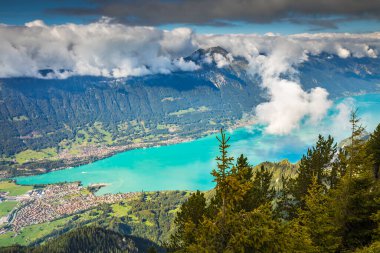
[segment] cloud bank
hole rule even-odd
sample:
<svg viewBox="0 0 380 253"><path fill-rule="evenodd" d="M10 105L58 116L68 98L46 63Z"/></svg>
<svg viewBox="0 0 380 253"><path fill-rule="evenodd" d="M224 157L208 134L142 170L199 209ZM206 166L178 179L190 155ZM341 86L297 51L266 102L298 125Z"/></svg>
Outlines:
<svg viewBox="0 0 380 253"><path fill-rule="evenodd" d="M0 25L0 77L12 77L23 76L42 77L38 70L45 69L51 69L55 71L48 77L59 77L64 78L71 75L90 75L112 77L119 77L136 76L160 73L168 73L179 70L188 71L196 70L201 67L190 61L184 61L183 57L187 56L197 49L220 46L228 50L231 54L228 59L214 55L214 61L221 67L225 66L235 56L243 56L249 61L252 72L261 73L265 68L268 75L277 75L293 71L294 66L307 59L307 55L312 54L316 55L325 52L344 58L351 57L377 57L380 46L380 33L362 34L303 34L284 36L271 34L263 35L207 35L197 34L187 28L179 28L170 31L141 26L128 26L114 23L108 18L104 18L99 21L85 25L68 24L53 26L47 26L40 20L27 23L23 26L16 26ZM281 55L282 51L288 51L287 55ZM262 68L276 64L276 67Z"/></svg>
<svg viewBox="0 0 380 253"><path fill-rule="evenodd" d="M137 76L158 73L168 73L178 70L195 70L199 67L192 62L186 62L179 56L194 49L191 30L183 28L172 31L163 31L148 27L130 27L119 24L111 24L106 18L98 22L86 25L79 25L71 24L56 26L47 26L40 20L34 21L18 27L4 25L0 26L0 77L7 77L26 76L41 77L38 70L45 69L53 69L55 74L49 77L57 77L64 78L70 75L89 75L111 77L118 77Z"/></svg>
<svg viewBox="0 0 380 253"><path fill-rule="evenodd" d="M106 18L97 22L85 25L68 24L49 27L39 20L28 23L23 26L0 25L0 78L26 76L42 78L65 78L72 75L90 75L116 78L154 74L168 74L174 71L193 71L202 68L195 62L183 59L197 49L221 46L230 52L226 57L217 53L207 60L214 61L219 68L225 67L236 57L242 56L248 60L248 72L262 79L261 87L267 92L268 102L258 105L255 111L259 122L266 124L268 133L277 134L286 134L298 127L299 122L305 119L315 122L323 117L331 105L327 91L318 87L306 92L297 78L297 65L307 60L309 55L317 55L323 52L336 55L342 58L353 57L378 57L380 46L380 33L362 34L303 34L283 36L273 34L261 35L207 35L197 34L186 28L179 28L171 31L161 30L152 27L128 26L111 22ZM47 76L42 76L40 70L51 69Z"/></svg>

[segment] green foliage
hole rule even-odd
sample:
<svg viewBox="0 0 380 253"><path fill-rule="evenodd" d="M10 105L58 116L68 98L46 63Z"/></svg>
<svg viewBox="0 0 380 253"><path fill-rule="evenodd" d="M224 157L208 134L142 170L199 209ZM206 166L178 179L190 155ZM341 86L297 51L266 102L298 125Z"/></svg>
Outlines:
<svg viewBox="0 0 380 253"><path fill-rule="evenodd" d="M335 252L338 248L341 242L338 232L339 232L339 228L335 222L333 210L331 207L332 203L332 199L324 193L324 187L317 183L317 177L314 177L308 191L308 193L305 197L305 208L299 210L299 219L301 223L307 230L310 235L312 241L318 252Z"/></svg>
<svg viewBox="0 0 380 253"><path fill-rule="evenodd" d="M304 198L308 191L308 189L312 182L312 178L316 176L318 184L326 184L331 181L329 169L332 165L332 160L335 155L337 151L337 147L335 143L333 138L329 135L326 140L323 136L319 135L315 147L309 148L306 155L303 156L300 162L299 171L298 177L295 179L293 193L295 198L298 202L300 207L304 207Z"/></svg>
<svg viewBox="0 0 380 253"><path fill-rule="evenodd" d="M336 213L336 219L341 230L342 238L342 248L351 250L371 243L376 229L376 222L372 220L372 215L379 211L379 203L375 200L380 198L380 192L378 183L372 178L366 175L362 175L351 178L347 175L342 180L336 190L333 191L334 203L334 209Z"/></svg>
<svg viewBox="0 0 380 253"><path fill-rule="evenodd" d="M370 245L366 247L356 250L355 253L376 253L380 252L380 241L376 241L374 242Z"/></svg>
<svg viewBox="0 0 380 253"><path fill-rule="evenodd" d="M368 156L368 151L365 146L365 140L362 138L364 134L365 129L359 124L360 120L357 115L357 109L351 112L351 116L350 120L351 126L351 130L350 145L346 147L348 159L347 160L347 172L349 176L349 180L361 174L370 172L369 168L372 167L372 157Z"/></svg>
<svg viewBox="0 0 380 253"><path fill-rule="evenodd" d="M172 237L172 243L180 242L173 249L179 252L319 252L378 252L380 235L380 186L375 173L372 173L376 159L378 145L377 132L372 135L367 146L362 138L363 130L354 112L351 119L352 133L350 145L342 148L338 151L332 137L325 138L320 135L316 144L301 160L297 177L293 179L282 173L280 182L274 189L272 180L273 174L263 166L254 170L243 155L238 157L235 167L232 163L233 158L228 156L228 140L223 131L218 139L221 155L217 157L218 168L212 173L217 183L214 196L208 203L200 192L182 206L187 215L179 214L176 224L181 232L186 228L187 233L178 233ZM195 223L191 218L196 216Z"/></svg>
<svg viewBox="0 0 380 253"><path fill-rule="evenodd" d="M285 226L278 220L274 216L271 206L275 193L274 189L271 185L272 174L263 167L253 175L253 171L246 158L242 154L237 160L236 166L232 165L233 158L228 156L228 139L221 130L221 136L218 140L221 155L217 157L218 168L212 172L217 183L215 196L211 199L210 203L206 208L204 196L199 193L195 195L184 204L183 208L176 221L178 231L186 231L181 233L177 232L172 238L171 245L177 246L170 248L181 252L302 252L313 247L306 230L302 228L298 229L297 225ZM297 238L290 244L286 239L287 233L297 234ZM300 243L299 238L307 240Z"/></svg>
<svg viewBox="0 0 380 253"><path fill-rule="evenodd" d="M289 179L283 176L282 176L280 180L281 182L281 187L276 193L276 205L275 212L277 217L284 220L289 220L293 219L296 215L296 210L297 210L292 192L290 181Z"/></svg>
<svg viewBox="0 0 380 253"><path fill-rule="evenodd" d="M6 216L6 215L10 213L13 208L17 206L18 202L16 201L2 201L4 202L0 202L0 217Z"/></svg>
<svg viewBox="0 0 380 253"><path fill-rule="evenodd" d="M45 244L34 249L33 252L52 252L50 253L59 252L118 252L127 252L126 248L130 248L130 250L136 250L135 245L129 245L122 236L114 232L105 230L105 229L94 227L84 227L70 232Z"/></svg>
<svg viewBox="0 0 380 253"><path fill-rule="evenodd" d="M16 154L15 157L16 161L20 164L23 164L30 161L34 161L47 159L49 160L58 158L57 157L57 152L55 148L46 148L38 151L28 149Z"/></svg>
<svg viewBox="0 0 380 253"><path fill-rule="evenodd" d="M178 212L174 222L177 228L176 232L171 236L170 244L167 247L173 250L179 249L185 245L189 245L195 243L196 231L203 220L206 213L206 200L203 193L197 191L196 193L192 194L189 198L181 207L179 212Z"/></svg>
<svg viewBox="0 0 380 253"><path fill-rule="evenodd" d="M15 244L22 245L28 245L37 241L38 240L47 236L50 234L54 234L65 227L63 226L71 220L67 217L49 222L35 224L25 227L20 231L18 233L11 231L0 235L0 247L15 245Z"/></svg>
<svg viewBox="0 0 380 253"><path fill-rule="evenodd" d="M73 252L92 253L99 253L103 252L114 253L126 253L149 252L157 252L156 248L161 250L160 247L149 241L144 239L127 236L122 235L116 232L104 229L104 228L92 226L87 226L78 228L62 235L54 239L48 241L42 245L33 247L33 246L24 247L18 246L14 246L0 249L0 252L35 253L69 253Z"/></svg>
<svg viewBox="0 0 380 253"><path fill-rule="evenodd" d="M185 252L283 252L283 241L278 237L281 233L281 225L272 218L271 210L269 205L266 205L249 212L244 211L236 212L228 210L225 217L223 215L220 211L216 217L205 219L197 233L196 243L190 245L186 248Z"/></svg>
<svg viewBox="0 0 380 253"><path fill-rule="evenodd" d="M299 253L311 253L318 252L312 241L309 230L301 223L300 223L298 219L293 219L288 222L282 223L284 228L282 233L284 246L283 247L283 252L288 253L286 252Z"/></svg>
<svg viewBox="0 0 380 253"><path fill-rule="evenodd" d="M373 161L374 162L373 167L374 176L377 180L378 179L380 178L380 173L379 175L380 169L380 123L370 136L370 138L368 142L368 150L370 155L372 155Z"/></svg>
<svg viewBox="0 0 380 253"><path fill-rule="evenodd" d="M227 138L222 128L221 131L221 138L217 137L217 139L219 142L219 149L221 156L216 157L217 165L217 169L213 169L211 173L214 177L214 182L216 182L216 193L217 197L215 198L219 201L218 205L222 206L223 213L225 213L227 206L228 197L232 197L231 194L232 187L228 178L228 176L235 172L235 168L231 168L234 158L228 156L228 152L227 150L229 147L228 142L230 137Z"/></svg>
<svg viewBox="0 0 380 253"><path fill-rule="evenodd" d="M336 219L339 223L342 237L342 241L341 250L352 250L356 248L368 245L372 242L377 226L372 216L378 212L380 208L379 202L380 194L380 188L379 181L373 175L373 160L370 154L374 152L369 144L367 146L362 138L364 129L359 123L359 119L357 118L356 111L352 111L351 120L352 131L350 139L350 145L347 145L344 159L347 173L340 181L336 189L331 192L334 199L334 207L336 214Z"/></svg>
<svg viewBox="0 0 380 253"><path fill-rule="evenodd" d="M249 190L250 196L249 194L249 198L247 201L251 203L250 209L247 210L252 210L259 207L259 206L270 203L274 200L275 195L275 191L273 187L271 185L273 174L265 169L264 166L261 166L261 169L255 173L255 176L252 184L252 188Z"/></svg>

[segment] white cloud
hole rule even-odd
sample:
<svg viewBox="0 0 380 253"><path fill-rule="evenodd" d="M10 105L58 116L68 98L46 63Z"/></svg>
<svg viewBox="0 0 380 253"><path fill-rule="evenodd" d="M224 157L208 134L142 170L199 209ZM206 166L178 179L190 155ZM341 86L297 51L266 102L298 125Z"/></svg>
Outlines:
<svg viewBox="0 0 380 253"><path fill-rule="evenodd" d="M260 69L262 64L276 64L277 60L273 57L266 60L258 59L260 54L269 55L282 45L282 50L291 50L291 56L281 63L281 68L271 68L281 73L290 71L292 67L305 59L306 53L317 54L324 52L335 54L343 58L351 56L356 57L377 57L380 42L380 33L364 34L302 34L287 36L281 36L276 34L256 35L200 35L187 28L178 28L171 31L161 30L150 27L134 27L113 23L107 18L103 18L97 22L85 25L68 24L55 26L48 26L41 20L37 20L27 23L23 26L14 26L0 25L0 77L28 76L41 77L38 71L42 69L53 69L56 73L49 76L62 78L72 75L91 75L111 77L121 77L134 76L158 73L168 73L179 70L189 71L199 69L193 63L186 64L179 58L187 56L200 47L222 46L232 53L226 58L221 55L214 55L214 60L219 68L229 64L233 56L245 56L250 62L252 71ZM71 71L64 73L58 73L62 69Z"/></svg>
<svg viewBox="0 0 380 253"><path fill-rule="evenodd" d="M340 58L346 58L350 56L351 55L350 51L344 48L340 47L338 47L337 52L337 53Z"/></svg>
<svg viewBox="0 0 380 253"><path fill-rule="evenodd" d="M182 57L177 60L174 61L174 65L178 67L180 69L186 71L194 71L200 69L200 66L196 65L194 62L190 61L185 61L183 57Z"/></svg>
<svg viewBox="0 0 380 253"><path fill-rule="evenodd" d="M30 28L33 27L47 27L45 23L41 20L35 20L27 23L25 23L25 26Z"/></svg>
<svg viewBox="0 0 380 253"><path fill-rule="evenodd" d="M287 134L298 128L300 121L305 120L315 123L323 118L332 104L328 97L328 92L324 89L318 87L309 91L304 91L301 84L297 78L297 65L307 60L310 54L317 55L323 52L336 55L342 58L353 57L369 57L376 58L380 44L380 33L373 33L369 34L303 34L287 36L281 36L273 34L261 35L200 35L198 39L202 47L214 46L218 45L226 48L235 56L244 56L249 62L251 73L260 76L262 80L262 87L267 91L268 101L257 106L256 113L259 122L266 124L266 132L273 134Z"/></svg>
<svg viewBox="0 0 380 253"><path fill-rule="evenodd" d="M179 53L191 53L192 33L189 29L179 29L172 31L163 31L149 27L130 27L119 24L110 23L107 19L103 19L98 22L86 25L69 24L56 26L46 26L42 21L38 20L28 23L24 26L0 26L0 77L31 76L40 78L39 69L53 69L57 73L61 70L71 70L64 75L58 74L54 77L66 77L70 75L90 75L112 77L118 77L135 76L158 73L168 73L179 70L192 70L197 69L191 64L178 63L175 55ZM172 41L173 47L170 47L169 41Z"/></svg>
<svg viewBox="0 0 380 253"><path fill-rule="evenodd" d="M292 42L288 43L284 42L283 39L279 39L272 51L269 55L260 57L261 64L258 72L262 79L262 86L267 89L269 97L269 101L261 104L256 107L256 114L259 121L268 125L265 131L272 134L287 134L298 127L299 122L307 116L312 122L316 122L324 116L331 105L331 101L328 100L328 92L321 88L317 88L313 89L309 92L304 91L301 85L295 77L296 71L293 66L303 61L307 60L307 56L304 51L297 44ZM286 80L280 76L286 74L290 77Z"/></svg>
<svg viewBox="0 0 380 253"><path fill-rule="evenodd" d="M190 55L196 49L220 46L231 52L225 57L219 53L204 58L205 61L215 62L217 67L222 68L230 64L234 57L243 56L248 60L250 73L261 77L263 89L267 92L268 102L258 105L256 110L259 121L268 125L267 132L275 134L286 134L297 128L300 121L306 119L315 122L322 118L331 105L327 91L321 88L305 91L297 78L297 65L308 60L308 55L317 55L323 52L336 55L342 58L353 57L378 57L380 45L380 33L360 34L336 34L332 33L310 34L301 34L286 36L270 33L263 35L252 34L248 35L211 35L197 34L187 28L180 28L170 31L147 27L134 27L113 23L106 17L97 22L85 25L68 24L48 27L42 20L31 21L23 26L14 26L0 25L0 77L12 77L21 76L42 77L38 71L42 69L53 69L56 73L50 73L45 78L66 78L71 75L89 75L111 77L122 77L148 75L157 73L168 74L174 71L193 71L202 68L195 63L185 61L183 57Z"/></svg>
<svg viewBox="0 0 380 253"><path fill-rule="evenodd" d="M328 128L332 131L331 133L334 137L340 140L347 138L347 133L350 132L350 123L349 123L351 111L355 108L355 102L352 98L348 98L346 99L345 99L336 106L334 115L332 115L331 125L332 126Z"/></svg>
<svg viewBox="0 0 380 253"><path fill-rule="evenodd" d="M216 65L218 68L222 68L229 65L233 59L233 57L229 53L225 58L222 54L216 53L214 54L213 55L213 59L216 64Z"/></svg>

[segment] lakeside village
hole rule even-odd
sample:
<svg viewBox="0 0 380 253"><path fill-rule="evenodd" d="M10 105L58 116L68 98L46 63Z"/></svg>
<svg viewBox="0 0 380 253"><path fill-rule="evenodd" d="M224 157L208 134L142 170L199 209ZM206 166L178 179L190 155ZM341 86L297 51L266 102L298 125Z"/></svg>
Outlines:
<svg viewBox="0 0 380 253"><path fill-rule="evenodd" d="M99 196L95 196L95 192L104 185L94 185L87 187L82 186L79 182L48 185L41 187L24 186L18 185L11 181L0 181L0 206L5 206L9 208L1 207L0 215L5 215L0 218L0 235L11 231L17 234L22 228L27 226L51 221L65 216L70 215L96 207L105 204L110 204L135 197L141 193L108 194ZM11 203L14 205L9 205Z"/></svg>

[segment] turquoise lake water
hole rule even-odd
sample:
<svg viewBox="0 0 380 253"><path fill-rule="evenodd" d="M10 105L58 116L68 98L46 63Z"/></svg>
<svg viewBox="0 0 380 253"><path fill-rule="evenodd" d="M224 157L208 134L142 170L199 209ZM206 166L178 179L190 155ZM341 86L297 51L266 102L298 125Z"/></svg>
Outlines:
<svg viewBox="0 0 380 253"><path fill-rule="evenodd" d="M218 152L218 143L214 135L189 142L167 146L133 150L124 152L108 158L86 165L35 176L15 178L19 184L43 184L70 181L80 181L85 185L96 183L105 183L109 186L103 187L98 194L138 191L171 190L204 190L211 189L214 185L210 173L216 164L214 159ZM243 152L248 157L251 164L257 164L264 161L278 161L285 159L295 162L299 160L309 146L313 145L319 133L326 135L330 134L338 141L348 137L350 132L348 120L350 109L354 106L359 107L359 115L367 131L372 131L380 121L380 94L368 94L336 100L326 116L321 122L312 123L305 119L299 128L286 135L281 136L266 134L264 126L256 125L242 128L227 132L231 137L231 154L235 157Z"/></svg>

